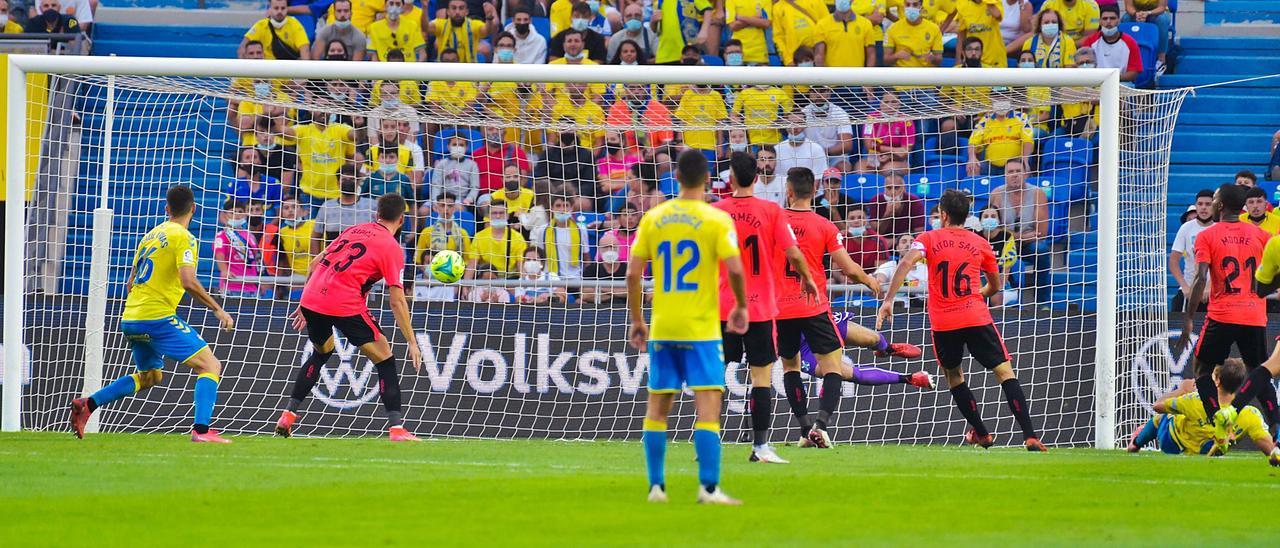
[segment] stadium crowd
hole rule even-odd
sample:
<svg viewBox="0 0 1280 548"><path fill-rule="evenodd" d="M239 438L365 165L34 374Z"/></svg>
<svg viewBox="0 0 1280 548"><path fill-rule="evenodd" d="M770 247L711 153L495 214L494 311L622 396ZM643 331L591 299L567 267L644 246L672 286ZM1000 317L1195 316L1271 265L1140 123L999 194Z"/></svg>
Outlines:
<svg viewBox="0 0 1280 548"><path fill-rule="evenodd" d="M845 230L845 245L868 270L892 271L895 257L930 225L929 199L909 176L942 157L962 177L998 176L1001 184L978 198L971 227L995 243L1010 284L1035 293L1052 264L1049 195L1032 183L1046 138L1063 137L1096 142L1096 101L1022 109L992 92L989 113L922 119L911 112L986 99L986 91L748 86L549 85L509 83L234 80L226 119L239 133L235 181L228 187L215 254L224 293L265 296L281 289L236 278L306 274L310 257L344 228L370 219L377 196L394 190L409 198L414 215L402 238L418 270L441 250L456 250L468 260L467 278L622 279L638 217L675 193L671 161L684 147L699 150L725 174L711 183L713 200L729 192L725 162L730 151L748 150L758 158L757 195L784 202L783 178L790 167L808 167L823 181L819 210ZM742 0L610 1L540 0L438 0L420 6L405 0L270 0L264 17L247 30L237 52L241 58L400 62L847 67L1118 67L1130 83L1143 71L1136 42L1119 27L1123 19L1168 26L1167 0L1128 0L1101 6L1093 0L834 0ZM624 298L617 290L486 289L462 291L422 285L420 298L534 302L576 300L599 302ZM581 131L537 132L511 122L534 112L550 127L576 127ZM476 121L474 126L424 122L433 116ZM873 181L871 189L850 190L850 177ZM1168 32L1162 32L1159 53L1162 68ZM315 105L310 112L278 105Z"/></svg>

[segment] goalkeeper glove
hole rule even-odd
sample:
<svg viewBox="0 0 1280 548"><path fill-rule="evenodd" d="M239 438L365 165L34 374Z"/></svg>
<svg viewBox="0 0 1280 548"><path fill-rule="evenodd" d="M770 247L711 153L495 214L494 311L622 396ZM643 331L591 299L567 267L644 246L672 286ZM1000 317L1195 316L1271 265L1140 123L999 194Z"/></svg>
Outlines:
<svg viewBox="0 0 1280 548"><path fill-rule="evenodd" d="M1235 422L1238 416L1237 410L1232 406L1228 405L1218 410L1213 417L1214 429L1214 437L1215 445L1224 445L1228 444L1235 429Z"/></svg>
<svg viewBox="0 0 1280 548"><path fill-rule="evenodd" d="M1280 447L1273 447L1269 457L1269 464L1274 467L1280 467Z"/></svg>

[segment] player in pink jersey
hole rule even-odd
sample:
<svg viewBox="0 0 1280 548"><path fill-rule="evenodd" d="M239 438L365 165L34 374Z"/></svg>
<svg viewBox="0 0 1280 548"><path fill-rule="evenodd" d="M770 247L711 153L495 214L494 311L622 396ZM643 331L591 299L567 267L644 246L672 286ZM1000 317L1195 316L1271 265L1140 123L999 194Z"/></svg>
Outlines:
<svg viewBox="0 0 1280 548"><path fill-rule="evenodd" d="M771 367L777 359L775 326L774 321L778 311L775 293L775 261L781 259L787 262L800 280L802 292L812 300L817 298L818 290L781 207L775 203L755 197L752 186L756 179L756 161L750 153L738 151L730 155L730 178L733 194L712 205L729 214L734 222L746 278L749 323L746 334L734 334L725 329L734 301L726 271L720 272L720 316L726 361L748 365L752 388L749 403L753 435L753 449L749 458L751 462L786 463L768 444L768 433L772 421L773 395L771 385Z"/></svg>
<svg viewBox="0 0 1280 548"><path fill-rule="evenodd" d="M291 436L300 406L319 379L321 369L335 351L333 329L337 329L375 365L379 380L379 393L388 417L390 440L395 441L418 441L403 425L400 392L395 358L388 341L369 312L366 299L368 291L380 280L386 283L393 314L408 345L408 352L415 370L421 367L421 357L403 290L404 252L395 235L403 227L406 202L400 194L390 193L379 198L377 205L377 221L354 226L341 233L324 251L314 258L298 309L293 315L295 328L306 328L313 350L298 372L287 408L282 412L275 433L285 437Z"/></svg>
<svg viewBox="0 0 1280 548"><path fill-rule="evenodd" d="M966 350L983 366L994 373L1004 391L1010 410L1023 431L1025 446L1030 451L1047 451L1039 439L1031 420L1027 400L1012 367L1011 358L992 319L986 300L1001 291L1001 283L994 251L985 237L964 228L970 205L969 197L958 190L952 189L944 192L940 200L942 228L922 233L899 263L878 314L877 329L887 322L891 323L894 304L893 299L916 263L925 259L930 268L927 304L935 354L947 380L956 405L971 427L964 436L968 443L989 447L995 442L980 417L976 400L966 383L960 367ZM987 283L981 283L985 274Z"/></svg>

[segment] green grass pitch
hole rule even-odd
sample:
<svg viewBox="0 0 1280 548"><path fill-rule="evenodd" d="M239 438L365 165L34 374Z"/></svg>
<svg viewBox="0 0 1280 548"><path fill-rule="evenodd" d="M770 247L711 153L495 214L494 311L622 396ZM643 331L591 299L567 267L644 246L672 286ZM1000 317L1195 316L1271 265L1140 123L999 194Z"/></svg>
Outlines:
<svg viewBox="0 0 1280 548"><path fill-rule="evenodd" d="M637 442L599 442L436 440L406 446L379 439L274 439L266 436L236 438L230 446L196 445L177 435L94 434L82 441L63 433L0 434L0 546L153 546L514 545L883 545L1122 545L1135 546L1276 545L1275 506L1280 499L1280 474L1255 453L1215 459L1060 448L1040 455L1013 449L983 450L968 447L840 446L828 451L781 447L791 466L748 464L748 445L726 446L723 485L744 507L701 507L693 503L696 470L691 443L673 443L668 450L669 505L648 505L641 447Z"/></svg>

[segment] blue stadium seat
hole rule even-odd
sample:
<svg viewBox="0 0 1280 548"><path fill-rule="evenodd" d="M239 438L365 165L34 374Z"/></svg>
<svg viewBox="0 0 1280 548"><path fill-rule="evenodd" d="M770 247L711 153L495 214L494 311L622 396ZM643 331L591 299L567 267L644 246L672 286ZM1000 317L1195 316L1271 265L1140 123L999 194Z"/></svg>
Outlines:
<svg viewBox="0 0 1280 548"><path fill-rule="evenodd" d="M980 209L980 206L985 205L992 190L1003 185L1005 181L1003 176L980 176L965 179L959 182L959 188L970 192L974 199L975 203L975 210Z"/></svg>
<svg viewBox="0 0 1280 548"><path fill-rule="evenodd" d="M1042 169L1056 167L1065 165L1070 166L1089 166L1093 161L1093 152L1091 143L1085 139L1066 137L1050 137L1042 142L1042 154L1041 163Z"/></svg>
<svg viewBox="0 0 1280 548"><path fill-rule="evenodd" d="M944 190L951 188L957 188L959 181L965 178L963 167L958 165L931 167L910 175L907 179L907 191L927 199L938 199Z"/></svg>
<svg viewBox="0 0 1280 548"><path fill-rule="evenodd" d="M850 173L844 176L841 189L841 193L847 198L857 203L865 203L882 191L884 184L884 179L881 175L873 174Z"/></svg>
<svg viewBox="0 0 1280 548"><path fill-rule="evenodd" d="M724 61L721 57L713 55L702 55L703 65L708 66L724 66Z"/></svg>
<svg viewBox="0 0 1280 548"><path fill-rule="evenodd" d="M464 128L445 128L432 138L431 149L432 161L448 155L448 141L455 135L461 135L468 139L468 150L473 150L481 145L483 141L483 137L482 133L476 130Z"/></svg>
<svg viewBox="0 0 1280 548"><path fill-rule="evenodd" d="M553 37L551 33L551 25L549 17L531 17L531 24L535 31L542 36L549 42Z"/></svg>
<svg viewBox="0 0 1280 548"><path fill-rule="evenodd" d="M1132 36L1139 46L1143 69L1135 82L1136 86L1142 88L1153 87L1155 82L1156 50L1158 43L1158 27L1150 23L1129 22L1120 24L1122 31Z"/></svg>
<svg viewBox="0 0 1280 548"><path fill-rule="evenodd" d="M969 140L963 137L957 138L956 148L954 154L945 154L939 150L938 139L937 135L924 140L923 149L923 160L925 166L934 166L950 164L963 164L967 159L967 151L969 144Z"/></svg>

